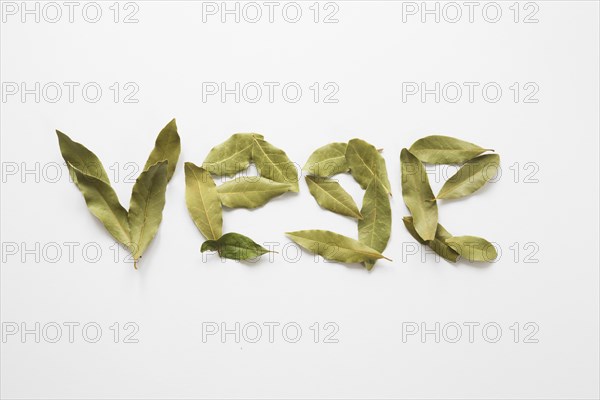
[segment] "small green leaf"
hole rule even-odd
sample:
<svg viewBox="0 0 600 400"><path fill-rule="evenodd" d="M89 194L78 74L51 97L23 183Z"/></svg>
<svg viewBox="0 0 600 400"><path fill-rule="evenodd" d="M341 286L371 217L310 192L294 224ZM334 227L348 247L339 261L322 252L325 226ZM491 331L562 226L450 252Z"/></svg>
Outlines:
<svg viewBox="0 0 600 400"><path fill-rule="evenodd" d="M246 236L236 233L228 233L215 240L209 240L204 242L201 247L201 252L210 251L217 251L221 257L230 259L239 260L254 259L268 252L270 252Z"/></svg>
<svg viewBox="0 0 600 400"><path fill-rule="evenodd" d="M134 261L134 266L156 234L162 219L162 214L165 204L165 197L168 178L168 161L164 160L157 163L141 173L134 184L131 197L129 209L128 218L131 236L131 244Z"/></svg>
<svg viewBox="0 0 600 400"><path fill-rule="evenodd" d="M383 258L388 259L377 251L364 244L356 240L330 231L322 230L304 230L302 231L291 232L285 233L288 237L299 245L307 250L320 255L325 259L347 263L360 263Z"/></svg>
<svg viewBox="0 0 600 400"><path fill-rule="evenodd" d="M494 261L497 257L497 252L494 246L488 241L482 238L473 236L461 236L457 237L450 237L445 239L445 243L463 257L470 261L487 262Z"/></svg>
<svg viewBox="0 0 600 400"><path fill-rule="evenodd" d="M197 166L190 162L184 163L186 186L186 204L193 221L202 234L209 240L215 240L222 236L222 208L215 184L210 174L204 169Z"/></svg>
<svg viewBox="0 0 600 400"><path fill-rule="evenodd" d="M437 196L438 199L455 199L467 196L475 192L481 188L491 179L495 177L499 167L500 159L499 154L487 154L475 158L466 163L450 178L444 184Z"/></svg>
<svg viewBox="0 0 600 400"><path fill-rule="evenodd" d="M271 199L284 193L290 190L289 184L276 182L262 177L241 177L229 181L217 187L217 191L222 204L226 207L235 208L256 208L264 205Z"/></svg>
<svg viewBox="0 0 600 400"><path fill-rule="evenodd" d="M201 166L212 174L220 176L232 176L241 171L245 170L249 165L252 158L252 150L254 141L253 136L263 139L262 135L250 133L238 133L233 135L224 142L212 148Z"/></svg>
<svg viewBox="0 0 600 400"><path fill-rule="evenodd" d="M330 143L315 150L310 156L302 170L311 175L322 177L330 177L336 174L349 171L349 169L345 155L347 147L347 143Z"/></svg>
<svg viewBox="0 0 600 400"><path fill-rule="evenodd" d="M208 251L213 251L215 252L219 250L219 246L217 242L217 240L207 240L203 242L201 246L201 251L202 253Z"/></svg>
<svg viewBox="0 0 600 400"><path fill-rule="evenodd" d="M358 221L358 227L359 241L364 244L382 253L387 246L391 233L391 224L392 222L390 200L388 195L379 181L373 180L366 189L363 199L361 211L363 218ZM365 267L370 271L373 267L376 260L369 260L364 263Z"/></svg>
<svg viewBox="0 0 600 400"><path fill-rule="evenodd" d="M391 192L391 188L384 159L374 146L360 139L353 139L348 142L345 156L351 173L354 178L360 185L362 189L366 189L373 179L379 180L389 195Z"/></svg>
<svg viewBox="0 0 600 400"><path fill-rule="evenodd" d="M286 183L290 185L290 190L294 192L299 192L298 173L295 163L291 162L285 152L266 141L259 135L253 135L252 160L255 163L260 175L271 180L282 183Z"/></svg>
<svg viewBox="0 0 600 400"><path fill-rule="evenodd" d="M62 156L66 163L72 178L76 184L76 175L70 166L72 166L88 176L94 177L107 184L111 185L107 174L101 162L97 156L83 145L70 139L67 135L57 130L55 130L58 137L59 145Z"/></svg>
<svg viewBox="0 0 600 400"><path fill-rule="evenodd" d="M420 139L413 143L409 150L415 156L423 162L434 164L461 164L489 150L480 147L476 145L462 140L447 136L437 135L432 135Z"/></svg>
<svg viewBox="0 0 600 400"><path fill-rule="evenodd" d="M170 181L175 171L181 150L180 138L177 131L176 120L172 119L159 133L155 142L155 147L151 152L143 170L147 170L152 166L159 162L164 160L168 161L167 170L167 181Z"/></svg>
<svg viewBox="0 0 600 400"><path fill-rule="evenodd" d="M119 242L129 247L131 241L127 210L122 207L114 190L109 184L98 178L84 173L71 164L70 167L75 175L78 186L85 199L88 208L93 215L100 220L112 236Z"/></svg>
<svg viewBox="0 0 600 400"><path fill-rule="evenodd" d="M452 235L446 231L444 227L440 224L437 226L435 238L429 241L424 241L418 234L414 228L412 217L404 217L403 221L408 231L419 243L428 245L431 249L443 258L453 263L457 261L459 254L456 252L445 243L446 239L451 237Z"/></svg>
<svg viewBox="0 0 600 400"><path fill-rule="evenodd" d="M345 191L337 181L319 177L309 176L305 177L310 192L320 206L326 209L336 213L354 218L361 219L362 215L359 211L357 206L350 194Z"/></svg>
<svg viewBox="0 0 600 400"><path fill-rule="evenodd" d="M428 177L422 162L418 159L406 149L403 149L401 153L402 187L402 191L404 202L411 213L414 220L415 229L420 237L424 240L431 240L435 238L435 233L437 228L438 214L437 204L429 183Z"/></svg>

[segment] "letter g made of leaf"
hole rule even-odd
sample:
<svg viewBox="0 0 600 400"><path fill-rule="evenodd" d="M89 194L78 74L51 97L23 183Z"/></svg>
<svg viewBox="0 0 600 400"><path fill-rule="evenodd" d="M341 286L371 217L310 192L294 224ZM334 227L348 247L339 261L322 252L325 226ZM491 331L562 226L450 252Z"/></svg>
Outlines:
<svg viewBox="0 0 600 400"><path fill-rule="evenodd" d="M174 173L181 150L181 146L175 119L172 119L160 132L155 142L155 146L147 160L143 170L138 177L133 187L128 211L123 207L110 183L107 173L98 157L83 145L72 140L64 133L56 131L62 156L66 163L73 181L81 192L89 210L105 227L115 240L128 247L134 260L135 267L157 232L162 219L167 184Z"/></svg>

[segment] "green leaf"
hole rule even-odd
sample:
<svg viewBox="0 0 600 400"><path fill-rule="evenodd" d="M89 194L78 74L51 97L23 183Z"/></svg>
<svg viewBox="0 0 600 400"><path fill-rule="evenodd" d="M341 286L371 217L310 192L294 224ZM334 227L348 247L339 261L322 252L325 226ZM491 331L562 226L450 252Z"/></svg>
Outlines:
<svg viewBox="0 0 600 400"><path fill-rule="evenodd" d="M345 155L347 147L347 143L341 143L337 142L328 144L319 148L312 153L302 170L309 174L321 177L329 177L339 173L346 172L349 170Z"/></svg>
<svg viewBox="0 0 600 400"><path fill-rule="evenodd" d="M447 136L437 135L432 135L420 139L413 143L409 150L414 155L420 160L427 163L438 164L461 164L489 150L480 147L476 145L462 140Z"/></svg>
<svg viewBox="0 0 600 400"><path fill-rule="evenodd" d="M391 233L391 210L389 197L382 185L377 180L373 180L367 188L363 198L361 213L364 218L358 221L358 233L360 242L380 252L384 251L388 243ZM370 271L373 267L376 260L369 260L364 263L365 267Z"/></svg>
<svg viewBox="0 0 600 400"><path fill-rule="evenodd" d="M299 192L298 173L295 163L291 162L285 152L264 140L261 135L253 135L252 159L256 165L260 175L271 180L282 183L286 183L290 185L290 190L294 192Z"/></svg>
<svg viewBox="0 0 600 400"><path fill-rule="evenodd" d="M326 209L342 215L359 219L363 218L357 206L350 194L345 191L337 181L319 177L309 176L305 177L310 192L320 206Z"/></svg>
<svg viewBox="0 0 600 400"><path fill-rule="evenodd" d="M114 190L109 184L94 176L84 173L71 164L70 167L75 175L78 186L85 199L88 208L93 215L98 218L113 237L119 242L129 247L131 241L130 234L127 211L122 207Z"/></svg>
<svg viewBox="0 0 600 400"><path fill-rule="evenodd" d="M373 179L379 180L389 195L391 192L391 188L384 159L374 146L360 139L353 139L348 143L345 155L351 173L354 178L360 185L362 189L366 189Z"/></svg>
<svg viewBox="0 0 600 400"><path fill-rule="evenodd" d="M63 158L67 164L72 179L76 182L76 175L71 167L71 166L77 169L81 172L89 176L94 177L107 184L111 185L107 174L101 162L97 156L83 145L70 139L67 135L57 130L56 131L58 138L60 150Z"/></svg>
<svg viewBox="0 0 600 400"><path fill-rule="evenodd" d="M437 196L438 199L457 199L471 194L483 187L490 179L494 178L499 169L500 158L498 154L487 154L475 158L466 163L450 178L444 184Z"/></svg>
<svg viewBox="0 0 600 400"><path fill-rule="evenodd" d="M446 260L454 263L458 260L459 254L446 243L446 239L447 239L453 236L439 223L436 232L436 237L432 240L428 242L428 245L439 255Z"/></svg>
<svg viewBox="0 0 600 400"><path fill-rule="evenodd" d="M263 139L262 135L250 133L238 133L233 135L224 142L212 148L203 163L202 167L211 173L220 176L232 176L241 171L245 170L249 165L252 158L252 150L254 141L253 136Z"/></svg>
<svg viewBox="0 0 600 400"><path fill-rule="evenodd" d="M472 236L460 236L458 237L450 237L445 239L445 243L463 257L470 261L491 262L497 258L497 252L494 246L489 242L483 238Z"/></svg>
<svg viewBox="0 0 600 400"><path fill-rule="evenodd" d="M427 244L427 241L423 240L416 231L414 226L413 219L412 217L408 216L404 217L403 218L403 222L407 230L415 240L416 240L421 244Z"/></svg>
<svg viewBox="0 0 600 400"><path fill-rule="evenodd" d="M437 225L436 234L434 239L429 241L424 241L418 234L414 228L412 217L404 217L403 221L408 231L419 243L428 245L431 249L443 258L453 263L457 261L459 254L456 252L445 243L446 239L451 237L452 235L446 231L444 227L440 224Z"/></svg>
<svg viewBox="0 0 600 400"><path fill-rule="evenodd" d="M228 233L215 240L209 240L204 242L201 247L201 252L210 251L217 251L220 257L237 260L254 259L264 254L270 252L246 236L236 233Z"/></svg>
<svg viewBox="0 0 600 400"><path fill-rule="evenodd" d="M180 138L177 131L176 120L172 119L159 133L155 142L155 146L150 154L143 170L147 170L152 166L159 162L164 160L168 161L167 170L167 181L170 181L174 173L181 150Z"/></svg>
<svg viewBox="0 0 600 400"><path fill-rule="evenodd" d="M418 159L406 149L403 149L400 155L402 176L402 191L404 202L411 213L414 220L414 227L420 237L424 240L430 240L434 239L438 220L438 213L437 204L429 183L428 177L422 162Z"/></svg>
<svg viewBox="0 0 600 400"><path fill-rule="evenodd" d="M383 258L388 259L377 251L358 241L353 239L330 231L322 230L306 230L286 233L288 237L302 247L312 252L320 255L326 259L336 261L347 263L361 263L366 261L379 259Z"/></svg>
<svg viewBox="0 0 600 400"><path fill-rule="evenodd" d="M197 166L190 162L184 163L186 186L186 204L193 221L202 234L209 240L215 240L222 236L222 208L215 184L210 174L204 169Z"/></svg>
<svg viewBox="0 0 600 400"><path fill-rule="evenodd" d="M165 204L165 197L168 178L168 161L164 160L157 163L141 173L133 186L129 209L128 217L131 239L131 245L134 261L134 266L137 266L137 261L146 249L156 234L162 219L162 214Z"/></svg>
<svg viewBox="0 0 600 400"><path fill-rule="evenodd" d="M234 208L256 208L264 205L271 199L284 193L290 190L289 184L276 182L262 177L241 177L227 182L217 187L217 191L222 204L227 207Z"/></svg>

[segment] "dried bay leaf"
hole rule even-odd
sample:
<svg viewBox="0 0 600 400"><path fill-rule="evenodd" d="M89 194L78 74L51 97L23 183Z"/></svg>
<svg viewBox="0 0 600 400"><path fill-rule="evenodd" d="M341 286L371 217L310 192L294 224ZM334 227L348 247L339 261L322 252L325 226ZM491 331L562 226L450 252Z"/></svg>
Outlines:
<svg viewBox="0 0 600 400"><path fill-rule="evenodd" d="M165 204L165 197L168 180L168 161L164 160L153 165L139 175L133 187L129 208L128 217L131 239L131 247L134 260L134 267L137 267L137 262L156 234L162 219L162 214Z"/></svg>
<svg viewBox="0 0 600 400"><path fill-rule="evenodd" d="M236 233L228 233L215 240L208 240L203 243L201 247L201 252L210 251L217 251L220 257L237 260L241 260L254 259L264 254L269 252L269 251L255 242L251 239L243 235Z"/></svg>
<svg viewBox="0 0 600 400"><path fill-rule="evenodd" d="M422 162L418 159L406 149L403 149L400 156L402 177L402 192L404 201L412 216L415 229L419 236L424 240L434 240L438 222L438 213L437 204L429 183L428 177Z"/></svg>
<svg viewBox="0 0 600 400"><path fill-rule="evenodd" d="M453 236L439 223L436 232L436 237L432 240L428 242L428 244L432 250L445 259L453 263L457 261L460 255L446 243L446 239L447 239Z"/></svg>
<svg viewBox="0 0 600 400"><path fill-rule="evenodd" d="M181 150L180 138L177 129L176 120L172 119L159 133L156 139L155 146L151 152L143 170L147 170L152 166L161 161L168 160L167 169L167 181L170 181L175 171Z"/></svg>
<svg viewBox="0 0 600 400"><path fill-rule="evenodd" d="M184 163L186 186L186 204L193 221L202 234L209 240L215 240L222 236L222 208L216 186L210 174L204 169L189 162Z"/></svg>
<svg viewBox="0 0 600 400"><path fill-rule="evenodd" d="M110 183L108 176L101 162L97 156L83 145L70 139L70 137L56 129L61 154L66 163L72 178L76 183L76 175L71 167L78 169L82 173L96 178L109 185Z"/></svg>
<svg viewBox="0 0 600 400"><path fill-rule="evenodd" d="M409 216L405 216L407 217L403 217L403 222L407 230L413 238L419 242L421 244L427 244L427 241L423 240L416 231L414 227L413 218Z"/></svg>
<svg viewBox="0 0 600 400"><path fill-rule="evenodd" d="M75 175L77 184L84 197L88 208L93 215L99 219L113 237L119 242L129 247L131 241L127 210L121 205L113 188L107 183L95 176L84 173L71 164L69 166Z"/></svg>
<svg viewBox="0 0 600 400"><path fill-rule="evenodd" d="M256 164L259 174L264 177L277 182L290 184L290 191L299 192L298 173L296 166L288 157L284 151L276 147L264 140L262 136L258 135L252 135L253 146L252 147L252 161Z"/></svg>
<svg viewBox="0 0 600 400"><path fill-rule="evenodd" d="M242 177L237 179L231 180L217 187L217 191L221 202L223 206L233 208L256 208L266 204L269 200L290 190L289 184L277 182L261 177Z"/></svg>
<svg viewBox="0 0 600 400"><path fill-rule="evenodd" d="M446 239L453 236L438 222L435 238L429 241L425 241L419 236L414 227L412 217L404 217L403 220L404 224L409 232L419 243L428 245L431 249L443 258L453 263L457 261L459 254L445 243Z"/></svg>
<svg viewBox="0 0 600 400"><path fill-rule="evenodd" d="M466 163L451 177L444 184L437 196L438 199L455 199L467 196L482 188L490 179L494 178L499 168L500 158L498 154L487 154L474 158Z"/></svg>
<svg viewBox="0 0 600 400"><path fill-rule="evenodd" d="M491 149L485 149L471 143L462 140L447 136L437 135L432 135L420 139L414 142L409 151L420 160L427 163L436 164L461 164Z"/></svg>
<svg viewBox="0 0 600 400"><path fill-rule="evenodd" d="M351 173L353 177L360 185L362 189L366 189L373 178L379 180L389 195L391 192L391 188L384 159L374 146L360 139L351 139L348 144L345 155Z"/></svg>
<svg viewBox="0 0 600 400"><path fill-rule="evenodd" d="M211 173L220 176L232 176L241 171L245 170L249 166L252 159L252 150L254 143L253 136L263 140L263 135L249 133L238 133L233 135L224 142L212 148L203 163L202 167Z"/></svg>
<svg viewBox="0 0 600 400"><path fill-rule="evenodd" d="M445 239L445 243L463 257L470 261L487 262L491 262L497 258L497 252L494 246L488 241L482 238L473 236L460 236L456 237L450 237Z"/></svg>
<svg viewBox="0 0 600 400"><path fill-rule="evenodd" d="M378 180L373 180L366 189L363 199L361 211L363 218L358 221L358 233L360 242L380 252L384 251L388 243L391 233L391 222L392 224L390 199L385 189ZM369 260L364 262L365 267L370 271L373 267L376 260Z"/></svg>
<svg viewBox="0 0 600 400"><path fill-rule="evenodd" d="M306 173L316 176L323 177L330 177L336 174L346 172L349 170L345 155L347 147L346 143L335 142L326 145L319 148L312 153L303 168Z"/></svg>
<svg viewBox="0 0 600 400"><path fill-rule="evenodd" d="M337 181L319 177L307 176L306 181L310 192L320 206L326 209L336 213L354 218L361 219L362 216L356 204L351 195L346 192Z"/></svg>
<svg viewBox="0 0 600 400"><path fill-rule="evenodd" d="M383 258L388 259L377 251L364 244L354 239L330 231L322 230L305 230L301 231L291 232L285 233L288 237L299 245L307 250L320 255L326 259L336 261L347 263L359 263L371 260L375 260Z"/></svg>

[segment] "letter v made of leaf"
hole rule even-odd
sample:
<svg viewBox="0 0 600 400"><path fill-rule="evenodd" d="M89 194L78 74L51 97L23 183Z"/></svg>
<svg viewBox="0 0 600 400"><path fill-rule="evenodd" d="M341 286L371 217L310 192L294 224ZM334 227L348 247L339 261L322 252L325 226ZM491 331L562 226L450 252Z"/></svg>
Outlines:
<svg viewBox="0 0 600 400"><path fill-rule="evenodd" d="M66 163L73 181L81 192L91 213L100 220L111 235L120 243L128 247L133 257L135 267L157 232L162 219L162 212L164 208L167 183L173 176L181 150L181 146L175 119L173 119L160 131L155 142L155 146L148 158L143 170L138 177L133 187L128 211L121 205L115 192L110 183L107 173L98 157L83 145L72 140L64 133L56 131L62 156Z"/></svg>

